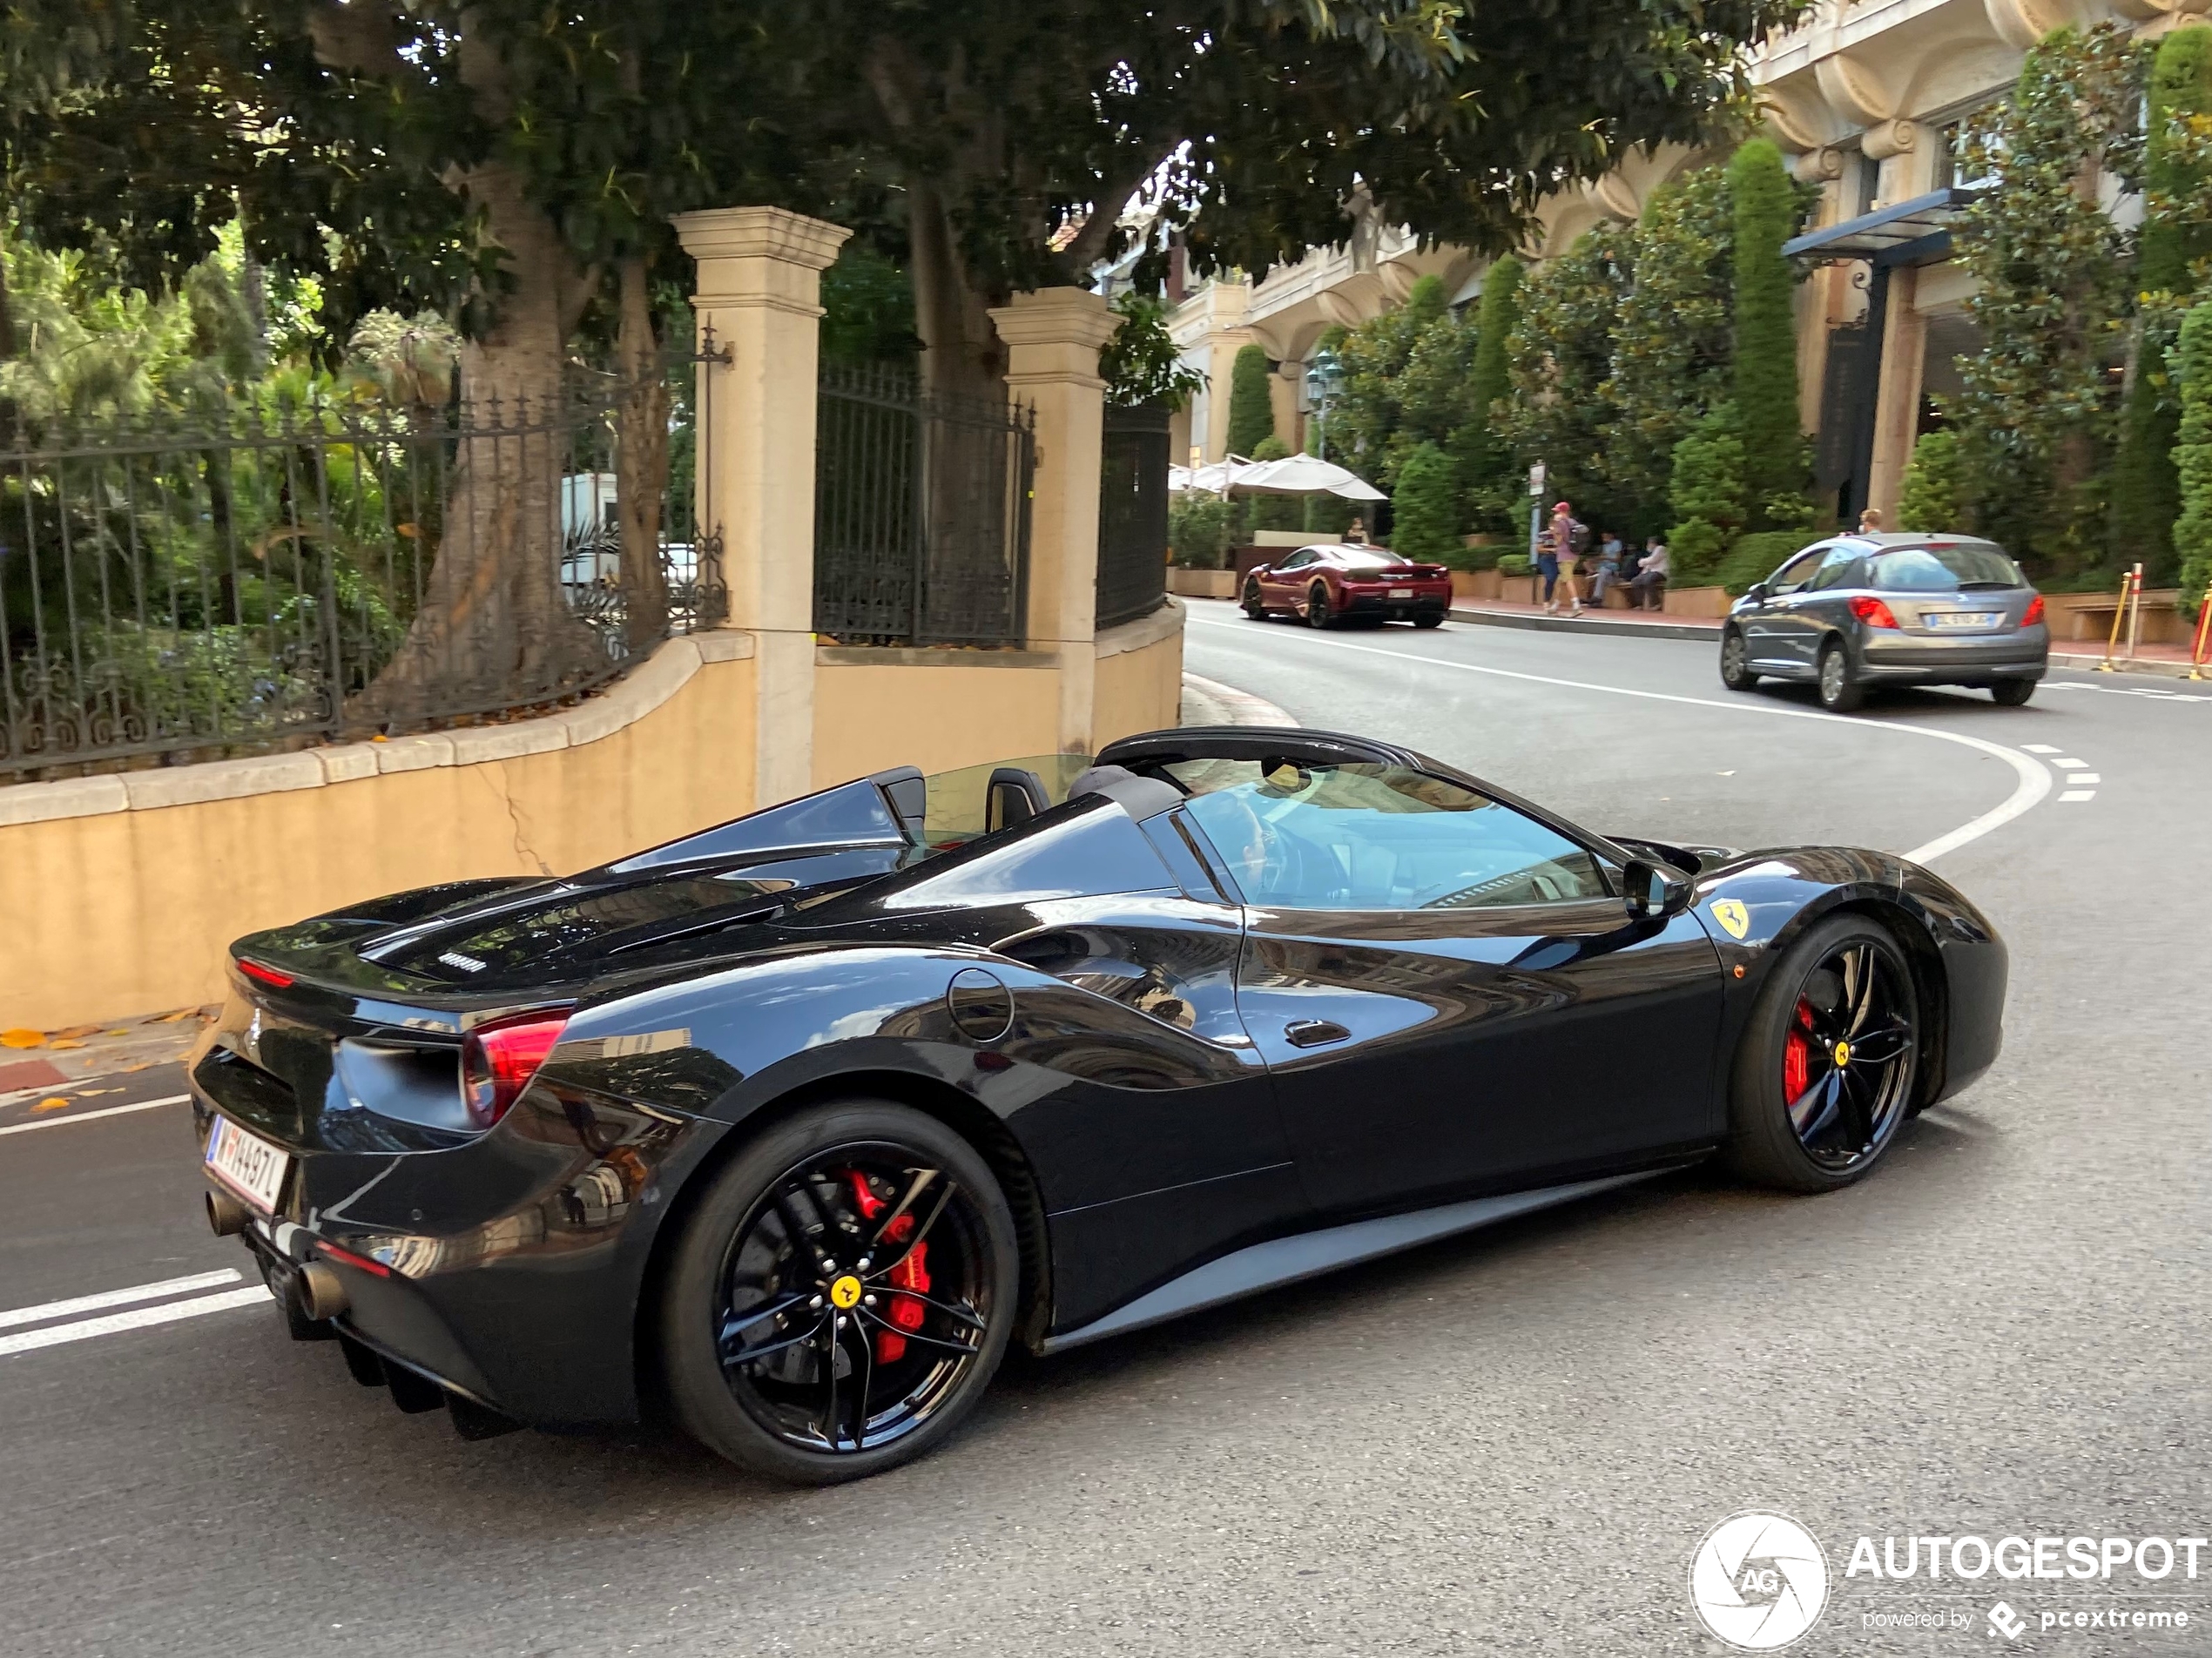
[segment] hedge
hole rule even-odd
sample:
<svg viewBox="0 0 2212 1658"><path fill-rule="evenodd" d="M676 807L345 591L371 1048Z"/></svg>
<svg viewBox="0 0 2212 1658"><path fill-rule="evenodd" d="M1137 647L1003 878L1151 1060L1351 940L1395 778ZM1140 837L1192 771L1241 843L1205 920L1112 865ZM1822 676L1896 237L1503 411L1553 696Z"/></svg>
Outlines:
<svg viewBox="0 0 2212 1658"><path fill-rule="evenodd" d="M1731 596L1741 596L1752 583L1764 580L1810 543L1807 535L1798 529L1757 532L1740 536L1719 563L1716 579Z"/></svg>

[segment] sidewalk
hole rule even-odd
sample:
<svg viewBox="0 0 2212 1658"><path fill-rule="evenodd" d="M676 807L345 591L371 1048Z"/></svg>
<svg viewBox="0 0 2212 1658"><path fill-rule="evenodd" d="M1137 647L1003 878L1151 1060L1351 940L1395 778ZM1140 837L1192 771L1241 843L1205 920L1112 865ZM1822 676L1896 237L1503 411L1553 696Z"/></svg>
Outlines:
<svg viewBox="0 0 2212 1658"><path fill-rule="evenodd" d="M1668 616L1650 612L1588 610L1581 617L1547 614L1540 605L1485 601L1479 603L1455 605L1448 614L1453 622L1468 624L1608 635L1697 639L1716 639L1722 619ZM2190 672L2189 648L2182 644L2144 644L2133 655L2114 659L2114 671L2187 679ZM2104 657L2102 644L2086 641L2057 641L2051 646L2051 669L2069 673L2095 671ZM2207 677L2212 681L2212 664L2208 664Z"/></svg>
<svg viewBox="0 0 2212 1658"><path fill-rule="evenodd" d="M219 1010L218 1007L181 1008L167 1014L46 1032L17 1028L0 1032L0 1106L34 1095L56 1094L58 1106L68 1102L70 1090L87 1082L137 1072L181 1060Z"/></svg>

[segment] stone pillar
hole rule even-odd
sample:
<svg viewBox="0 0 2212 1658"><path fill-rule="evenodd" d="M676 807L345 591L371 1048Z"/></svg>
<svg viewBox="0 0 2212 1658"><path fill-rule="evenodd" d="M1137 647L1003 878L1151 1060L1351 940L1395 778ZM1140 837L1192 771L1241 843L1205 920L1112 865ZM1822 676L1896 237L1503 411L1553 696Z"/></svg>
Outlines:
<svg viewBox="0 0 2212 1658"><path fill-rule="evenodd" d="M1918 268L1905 266L1891 272L1886 300L1868 491L1868 503L1881 511L1885 529L1898 528L1897 512L1903 476L1916 439L1925 364L1925 324L1916 306Z"/></svg>
<svg viewBox="0 0 2212 1658"><path fill-rule="evenodd" d="M1119 322L1103 297L1077 287L1059 287L1015 294L1011 304L989 313L1010 354L1007 382L1011 397L1035 408L1036 464L1031 515L1027 634L1030 649L1055 652L1059 660L1058 745L1064 753L1090 750L1095 659L1096 595L1104 400L1096 357Z"/></svg>
<svg viewBox="0 0 2212 1658"><path fill-rule="evenodd" d="M1304 363L1285 360L1279 361L1270 381L1271 406L1275 435L1295 454L1304 448L1299 406L1300 390L1305 367Z"/></svg>
<svg viewBox="0 0 2212 1658"><path fill-rule="evenodd" d="M834 260L850 230L778 208L744 207L680 213L672 221L684 247L698 263L694 305L698 323L731 359L698 367L698 523L702 533L720 532L731 625L755 637L755 805L763 806L812 791L814 658L813 624L814 478L820 273Z"/></svg>

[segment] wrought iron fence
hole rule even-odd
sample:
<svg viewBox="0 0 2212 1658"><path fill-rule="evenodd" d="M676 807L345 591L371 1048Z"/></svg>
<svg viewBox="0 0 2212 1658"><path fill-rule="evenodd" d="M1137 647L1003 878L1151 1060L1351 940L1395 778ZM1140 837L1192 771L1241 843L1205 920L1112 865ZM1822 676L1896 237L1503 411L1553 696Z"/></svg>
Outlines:
<svg viewBox="0 0 2212 1658"><path fill-rule="evenodd" d="M893 371L832 367L821 372L817 426L814 630L850 644L998 646L1020 644L1025 637L1029 540L1029 501L1035 466L1034 416L1019 405L924 394L913 378Z"/></svg>
<svg viewBox="0 0 2212 1658"><path fill-rule="evenodd" d="M1146 404L1132 408L1109 407L1105 412L1102 468L1096 585L1096 625L1103 629L1147 615L1163 602L1169 533L1168 475L1170 455L1168 409Z"/></svg>
<svg viewBox="0 0 2212 1658"><path fill-rule="evenodd" d="M725 608L717 538L695 533L689 500L666 500L644 558L650 514L620 512L620 475L653 476L649 456L622 457L619 435L637 399L628 392L529 405L406 414L323 407L228 413L221 421L36 432L0 450L0 781L153 758L188 759L427 726L543 705L592 690L673 630L718 622Z"/></svg>

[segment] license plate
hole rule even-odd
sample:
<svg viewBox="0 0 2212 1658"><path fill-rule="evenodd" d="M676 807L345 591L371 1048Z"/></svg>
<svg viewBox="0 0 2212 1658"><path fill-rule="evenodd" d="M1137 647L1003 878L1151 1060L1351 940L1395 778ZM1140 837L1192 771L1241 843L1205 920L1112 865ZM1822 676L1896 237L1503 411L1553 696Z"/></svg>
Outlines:
<svg viewBox="0 0 2212 1658"><path fill-rule="evenodd" d="M273 1214L289 1162L288 1153L219 1115L210 1136L205 1156L206 1168L218 1180L263 1211Z"/></svg>
<svg viewBox="0 0 2212 1658"><path fill-rule="evenodd" d="M1993 628L2000 619L1996 613L1954 612L1923 612L1922 622L1932 629L1946 630L1969 630Z"/></svg>
<svg viewBox="0 0 2212 1658"><path fill-rule="evenodd" d="M1388 597L1394 599L1409 598L1413 596L1413 589L1409 588L1393 588L1389 590Z"/></svg>

